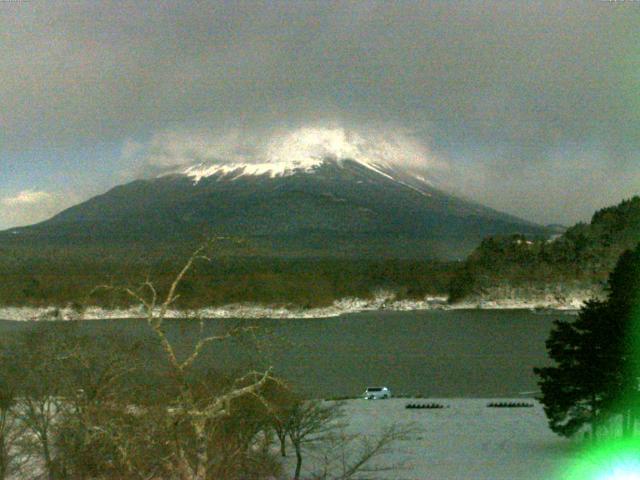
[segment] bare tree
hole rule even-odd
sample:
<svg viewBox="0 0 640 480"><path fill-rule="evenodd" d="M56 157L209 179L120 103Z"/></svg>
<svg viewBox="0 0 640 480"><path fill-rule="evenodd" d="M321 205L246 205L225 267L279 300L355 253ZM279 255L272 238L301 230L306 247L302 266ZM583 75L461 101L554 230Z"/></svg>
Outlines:
<svg viewBox="0 0 640 480"><path fill-rule="evenodd" d="M8 478L18 470L24 461L24 456L20 454L17 445L22 433L22 429L18 421L16 409L17 398L16 383L3 372L3 376L0 380L0 480Z"/></svg>
<svg viewBox="0 0 640 480"><path fill-rule="evenodd" d="M47 480L56 480L58 476L57 471L53 446L53 427L55 420L62 412L64 407L64 403L54 396L43 393L34 394L32 391L29 395L22 398L20 403L21 420L26 429L31 435L31 437L34 441L33 448L37 450L43 459Z"/></svg>
<svg viewBox="0 0 640 480"><path fill-rule="evenodd" d="M285 424L285 429L295 451L296 457L296 463L294 475L294 480L299 480L303 461L303 447L311 443L316 443L324 440L328 433L336 428L335 421L341 414L340 404L336 403L327 404L317 400L305 401L300 400L293 403L287 413Z"/></svg>
<svg viewBox="0 0 640 480"><path fill-rule="evenodd" d="M316 480L338 480L373 479L383 472L397 472L405 467L399 462L388 462L376 463L377 459L389 453L392 445L399 441L408 439L415 431L414 426L393 424L385 428L377 435L360 435L347 433L344 428L339 428L330 435L326 436L320 446L321 451L320 468L310 477Z"/></svg>
<svg viewBox="0 0 640 480"><path fill-rule="evenodd" d="M93 343L86 345L86 339L77 339L77 354L74 362L66 369L71 381L69 387L63 397L65 408L57 418L54 427L54 442L57 458L57 463L61 477L74 479L95 478L98 473L109 472L113 478L114 473L126 473L129 478L134 478L138 474L133 468L128 471L120 453L121 443L118 434L122 432L122 423L139 424L142 418L127 412L131 395L125 395L126 387L123 381L135 370L133 350L118 344L122 339L103 336L101 348L96 348ZM142 467L139 472L147 472Z"/></svg>
<svg viewBox="0 0 640 480"><path fill-rule="evenodd" d="M245 396L233 402L231 414L216 422L210 432L210 457L216 459L209 472L211 478L237 479L262 478L270 477L281 470L281 464L279 459L272 453L273 437L271 433L269 412L265 398L271 403L270 392L265 392L260 399L255 396Z"/></svg>
<svg viewBox="0 0 640 480"><path fill-rule="evenodd" d="M291 443L296 455L293 479L300 480L302 472L303 458L306 451L312 459L309 478L324 480L345 480L359 478L369 478L382 472L397 470L403 467L397 463L388 464L378 463L374 461L389 452L389 447L396 442L407 438L415 431L411 425L393 424L375 435L347 434L348 427L343 410L344 402L325 402L317 400L305 400L289 391L289 397L276 403L272 413L272 427L279 437L284 433ZM280 438L280 452L282 456L286 455L284 442Z"/></svg>
<svg viewBox="0 0 640 480"><path fill-rule="evenodd" d="M21 446L23 453L33 455L41 460L46 478L53 480L59 479L59 472L54 445L54 425L69 405L65 398L69 393L69 365L76 357L77 351L64 335L56 335L44 325L37 325L34 329L25 334L16 345L14 353L22 373L17 384L19 394L16 400L16 410L20 423L24 430Z"/></svg>
<svg viewBox="0 0 640 480"><path fill-rule="evenodd" d="M301 397L295 393L291 387L284 382L279 382L269 393L269 403L264 403L268 413L268 422L273 432L278 440L280 456L284 458L287 454L287 447L288 429L297 404L302 401Z"/></svg>
<svg viewBox="0 0 640 480"><path fill-rule="evenodd" d="M201 336L190 351L180 357L167 335L165 328L165 320L170 309L179 297L177 291L180 284L198 260L210 261L205 252L210 244L202 246L195 251L175 277L166 294L162 296L151 281L147 280L137 288L116 288L140 303L143 308L146 321L159 343L170 368L172 376L179 390L179 395L171 409L176 425L187 425L194 438L193 456L188 454L185 443L178 441L174 442L176 449L174 461L176 468L184 478L192 480L206 480L208 470L213 462L208 446L209 442L208 432L216 422L230 415L233 402L246 396L259 396L261 390L268 382L277 381L272 375L271 368L261 372L252 372L237 380L229 389L217 395L201 397L197 395L187 375L205 347L213 343L226 340L250 329L236 329L220 335ZM201 334L204 330L202 319L193 319L200 322Z"/></svg>

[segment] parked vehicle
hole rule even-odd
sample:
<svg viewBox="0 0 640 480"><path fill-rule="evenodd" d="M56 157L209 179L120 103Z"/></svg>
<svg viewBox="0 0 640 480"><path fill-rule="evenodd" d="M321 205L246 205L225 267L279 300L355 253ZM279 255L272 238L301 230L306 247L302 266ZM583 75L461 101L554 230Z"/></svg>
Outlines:
<svg viewBox="0 0 640 480"><path fill-rule="evenodd" d="M387 399L391 397L391 390L387 387L367 387L367 388L364 394L364 398L368 400Z"/></svg>

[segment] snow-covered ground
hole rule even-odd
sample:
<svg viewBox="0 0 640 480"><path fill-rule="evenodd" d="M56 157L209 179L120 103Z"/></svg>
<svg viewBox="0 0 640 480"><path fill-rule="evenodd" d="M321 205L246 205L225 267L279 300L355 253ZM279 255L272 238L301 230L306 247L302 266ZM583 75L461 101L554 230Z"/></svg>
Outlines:
<svg viewBox="0 0 640 480"><path fill-rule="evenodd" d="M482 295L475 295L462 302L459 307L491 308L536 308L562 310L577 310L588 300L594 298L602 298L606 292L600 286L552 285L533 285L512 286L508 284L484 288Z"/></svg>
<svg viewBox="0 0 640 480"><path fill-rule="evenodd" d="M559 437L549 430L542 406L532 399L395 399L377 401L353 400L346 401L344 409L350 432L372 437L382 429L394 423L413 424L417 430L405 440L399 441L392 446L390 451L375 462L380 465L403 464L403 469L377 474L376 478L426 480L551 480L563 478L563 473L581 445L581 440L568 440ZM514 401L534 404L534 408L488 408L487 404L492 401ZM441 409L405 409L407 403L425 403L436 402L450 407Z"/></svg>
<svg viewBox="0 0 640 480"><path fill-rule="evenodd" d="M446 297L426 297L421 300L396 300L392 294L383 293L371 299L347 298L335 301L332 305L325 307L303 309L295 306L275 306L252 304L232 304L224 306L203 308L196 311L169 310L166 318L182 318L189 316L204 318L274 318L279 319L294 318L321 318L334 317L349 313L384 310L393 311L410 311L442 309L532 309L577 310L588 297L576 296L559 301L551 296L547 299L521 300L510 298L498 300L479 300L451 305L447 304ZM0 319L20 321L39 320L89 320L139 318L145 316L140 308L116 309L105 309L98 307L88 307L81 311L70 308L0 307Z"/></svg>

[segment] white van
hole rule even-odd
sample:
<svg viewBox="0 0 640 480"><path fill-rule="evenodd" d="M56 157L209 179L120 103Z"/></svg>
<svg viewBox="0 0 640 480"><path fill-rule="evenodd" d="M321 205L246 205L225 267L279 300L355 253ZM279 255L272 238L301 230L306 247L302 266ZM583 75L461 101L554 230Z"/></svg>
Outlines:
<svg viewBox="0 0 640 480"><path fill-rule="evenodd" d="M391 391L386 387L367 387L367 388L364 394L364 398L368 400L387 399L391 397Z"/></svg>

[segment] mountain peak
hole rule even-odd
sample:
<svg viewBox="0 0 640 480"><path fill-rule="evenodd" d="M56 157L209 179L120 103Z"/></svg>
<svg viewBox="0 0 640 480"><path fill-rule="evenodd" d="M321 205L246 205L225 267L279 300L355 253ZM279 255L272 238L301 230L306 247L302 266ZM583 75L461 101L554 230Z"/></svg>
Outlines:
<svg viewBox="0 0 640 480"><path fill-rule="evenodd" d="M428 152L411 140L397 135L363 134L341 128L319 127L303 127L278 135L274 135L256 148L227 150L216 152L215 148L199 152L196 162L173 172L191 177L197 184L204 178L215 176L223 177L227 180L248 176L284 177L300 173L313 173L323 165L336 165L341 168L348 160L390 179L409 175L424 183L431 183L424 178L408 173L412 165L422 172L430 162Z"/></svg>
<svg viewBox="0 0 640 480"><path fill-rule="evenodd" d="M232 162L202 163L191 166L181 172L183 174L193 179L194 183L198 183L201 179L217 175L227 177L234 179L244 176L254 176L267 175L272 178L292 175L298 172L311 172L324 162L321 160L302 162L297 161L283 162L276 162L272 163L266 162L259 163L239 162Z"/></svg>
<svg viewBox="0 0 640 480"><path fill-rule="evenodd" d="M300 173L313 173L320 167L324 165L334 165L342 169L344 162L352 162L392 180L396 180L393 169L385 164L379 164L360 159L342 158L333 158L329 157L319 158L310 157L305 159L296 159L287 161L265 162L245 162L235 161L208 163L198 163L178 172L193 179L195 185L205 178L216 176L223 177L228 180L234 180L241 177L266 175L270 178L291 176ZM415 177L421 181L428 183L423 177Z"/></svg>

